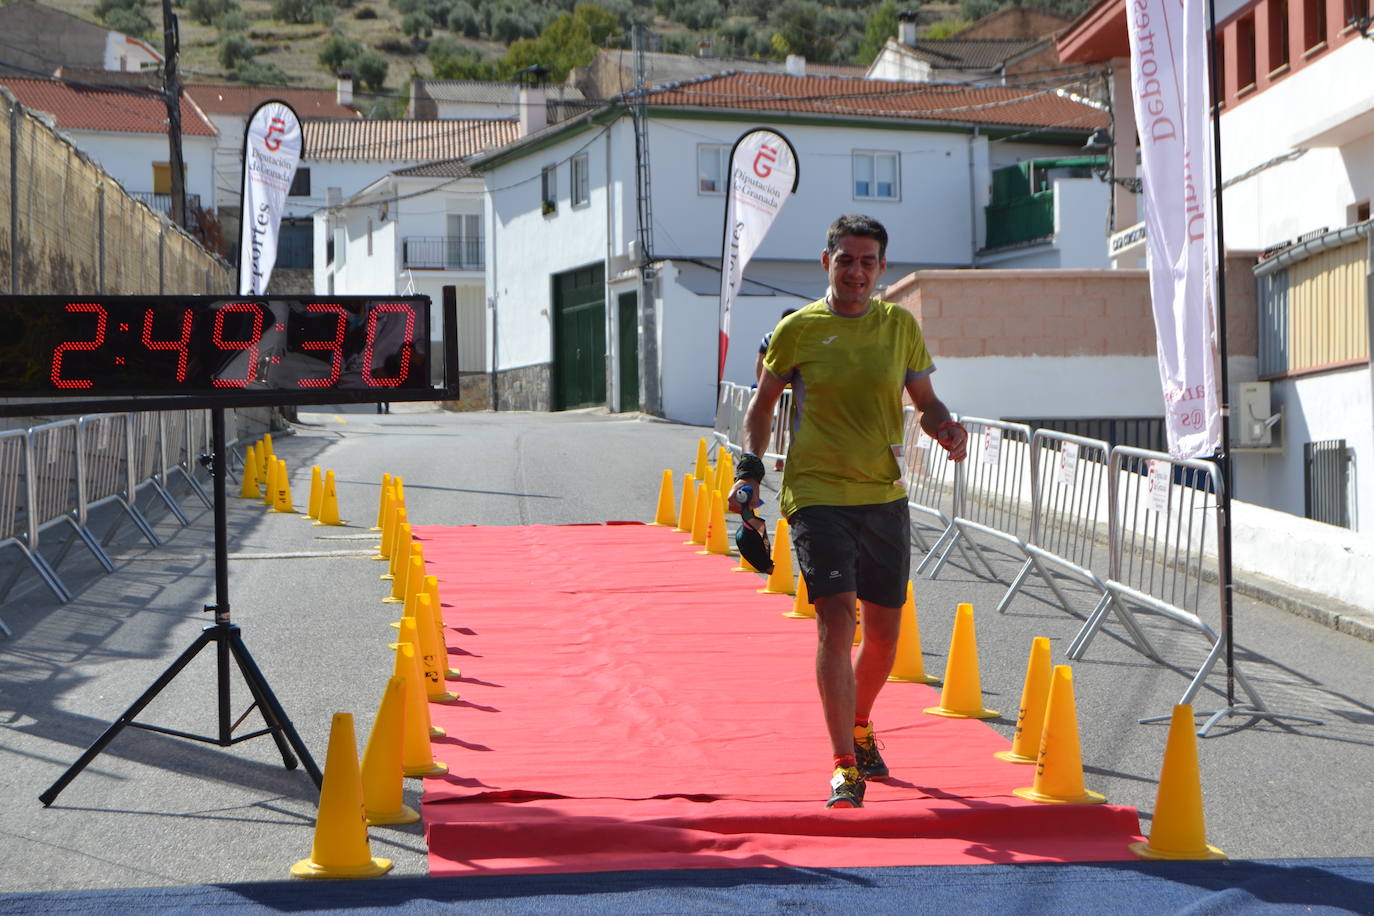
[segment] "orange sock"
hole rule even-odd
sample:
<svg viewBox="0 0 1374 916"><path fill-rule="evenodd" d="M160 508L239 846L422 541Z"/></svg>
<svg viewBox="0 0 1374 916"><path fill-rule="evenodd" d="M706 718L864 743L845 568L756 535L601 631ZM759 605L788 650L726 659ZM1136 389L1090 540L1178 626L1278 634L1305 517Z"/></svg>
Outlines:
<svg viewBox="0 0 1374 916"><path fill-rule="evenodd" d="M837 768L851 768L857 766L856 756L852 754L834 755L834 766Z"/></svg>

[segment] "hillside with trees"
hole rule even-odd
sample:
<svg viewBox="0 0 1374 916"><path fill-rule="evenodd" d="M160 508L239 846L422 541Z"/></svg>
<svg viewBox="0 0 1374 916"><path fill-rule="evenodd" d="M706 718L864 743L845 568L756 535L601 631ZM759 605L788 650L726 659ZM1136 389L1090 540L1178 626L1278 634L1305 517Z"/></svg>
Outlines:
<svg viewBox="0 0 1374 916"><path fill-rule="evenodd" d="M551 79L561 81L572 67L586 64L600 47L630 47L633 31L640 27L647 50L777 60L796 53L813 62L867 64L897 28L898 9L916 9L921 32L940 38L1007 4L994 0L927 3L863 0L845 5L808 0L658 0L651 4L624 0L180 0L174 5L180 21L183 73L186 80L324 87L333 85L335 72L343 68L355 74L361 104L375 117L398 116L411 78L505 79L535 63L551 71ZM146 0L46 0L50 5L162 46L161 4ZM1038 5L1076 16L1091 0L1044 0Z"/></svg>

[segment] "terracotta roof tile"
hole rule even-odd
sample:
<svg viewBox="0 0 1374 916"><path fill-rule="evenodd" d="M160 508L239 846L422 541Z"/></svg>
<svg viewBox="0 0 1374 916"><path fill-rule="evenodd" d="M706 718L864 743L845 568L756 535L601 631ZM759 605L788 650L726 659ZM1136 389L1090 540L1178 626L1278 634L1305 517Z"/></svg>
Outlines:
<svg viewBox="0 0 1374 916"><path fill-rule="evenodd" d="M94 130L165 135L167 131L167 111L162 97L132 90L69 84L58 80L5 78L0 81L27 108L53 115L60 130ZM180 104L183 135L216 136L218 131L187 97L183 97Z"/></svg>
<svg viewBox="0 0 1374 916"><path fill-rule="evenodd" d="M1006 87L976 87L964 84L924 83L760 73L730 73L652 91L646 98L650 105L694 107L722 110L770 111L858 118L883 118L1010 126L1051 127L1084 131L1108 125L1106 112L1050 89Z"/></svg>
<svg viewBox="0 0 1374 916"><path fill-rule="evenodd" d="M397 170L392 175L403 177L450 178L476 178L481 177L480 173L474 171L460 159L448 159Z"/></svg>
<svg viewBox="0 0 1374 916"><path fill-rule="evenodd" d="M302 120L309 118L360 118L361 114L356 109L338 104L336 90L214 84L188 84L183 88L206 113L248 116L262 102L274 99L283 101L290 105Z"/></svg>
<svg viewBox="0 0 1374 916"><path fill-rule="evenodd" d="M313 160L440 160L466 156L509 143L518 137L519 123L513 120L455 119L451 120L307 120L303 122L306 158Z"/></svg>

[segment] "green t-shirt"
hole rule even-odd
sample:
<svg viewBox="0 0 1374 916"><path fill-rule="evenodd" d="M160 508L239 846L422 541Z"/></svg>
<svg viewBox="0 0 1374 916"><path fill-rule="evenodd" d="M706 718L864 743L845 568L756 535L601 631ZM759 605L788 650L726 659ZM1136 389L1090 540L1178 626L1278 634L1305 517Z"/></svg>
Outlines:
<svg viewBox="0 0 1374 916"><path fill-rule="evenodd" d="M902 474L892 448L903 443L903 393L905 381L933 372L934 366L914 315L900 307L874 298L862 316L848 317L835 313L820 299L782 320L775 329L764 362L765 369L793 386L796 413L780 494L780 509L785 516L809 505L865 505L892 502L905 496L897 482Z"/></svg>

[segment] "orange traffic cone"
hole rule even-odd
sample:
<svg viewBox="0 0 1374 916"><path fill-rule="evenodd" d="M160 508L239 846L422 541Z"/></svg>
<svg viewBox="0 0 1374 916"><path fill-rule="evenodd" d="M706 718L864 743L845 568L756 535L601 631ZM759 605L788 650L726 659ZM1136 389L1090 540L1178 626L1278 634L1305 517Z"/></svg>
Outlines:
<svg viewBox="0 0 1374 916"><path fill-rule="evenodd" d="M705 549L699 553L727 556L731 554L730 539L726 532L726 526L724 512L724 505L720 497L719 491L714 491L709 501L709 518L708 531Z"/></svg>
<svg viewBox="0 0 1374 916"><path fill-rule="evenodd" d="M1032 787L1012 790L1019 797L1048 804L1100 804L1106 801L1105 795L1085 790L1071 670L1067 665L1054 666L1034 779Z"/></svg>
<svg viewBox="0 0 1374 916"><path fill-rule="evenodd" d="M418 812L403 803L402 747L405 704L405 680L393 676L388 681L361 761L361 771L366 819L369 826L412 823L421 819Z"/></svg>
<svg viewBox="0 0 1374 916"><path fill-rule="evenodd" d="M241 488L239 498L256 499L260 498L258 467L255 445L249 444L243 465Z"/></svg>
<svg viewBox="0 0 1374 916"><path fill-rule="evenodd" d="M694 502L696 477L689 472L684 478L676 528L680 532L690 533L694 517Z"/></svg>
<svg viewBox="0 0 1374 916"><path fill-rule="evenodd" d="M335 477L335 472L331 469L326 471L323 486L320 506L315 525L328 526L340 526L345 524L339 517Z"/></svg>
<svg viewBox="0 0 1374 916"><path fill-rule="evenodd" d="M772 547L773 570L769 575L765 586L759 593L794 595L796 590L794 578L790 539L787 520L780 517L777 521Z"/></svg>
<svg viewBox="0 0 1374 916"><path fill-rule="evenodd" d="M1035 637L1032 643L1012 746L1009 750L994 752L995 757L1018 764L1036 764L1042 734L1051 680L1051 653L1049 640L1045 637Z"/></svg>
<svg viewBox="0 0 1374 916"><path fill-rule="evenodd" d="M856 597L855 612L855 627L853 641L853 646L860 646L863 640L862 611L862 603Z"/></svg>
<svg viewBox="0 0 1374 916"><path fill-rule="evenodd" d="M902 609L900 628L893 668L888 677L888 681L930 684L938 683L939 679L925 672L916 606L914 600L914 589L913 584L909 579Z"/></svg>
<svg viewBox="0 0 1374 916"><path fill-rule="evenodd" d="M953 632L948 653L940 706L925 709L925 713L955 718L996 718L999 712L983 707L972 604L962 603L957 606Z"/></svg>
<svg viewBox="0 0 1374 916"><path fill-rule="evenodd" d="M797 576L796 593L791 610L783 613L784 617L803 619L814 619L816 615L814 604L810 600L804 576Z"/></svg>
<svg viewBox="0 0 1374 916"><path fill-rule="evenodd" d="M296 512L293 506L290 491L288 470L284 459L277 459L278 473L276 481L277 489L273 507L273 511L281 513L292 513Z"/></svg>
<svg viewBox="0 0 1374 916"><path fill-rule="evenodd" d="M653 525L658 526L674 527L676 522L673 500L673 481L671 469L665 469L662 474L661 483Z"/></svg>
<svg viewBox="0 0 1374 916"><path fill-rule="evenodd" d="M336 713L333 717L311 855L292 866L290 872L293 876L305 878L350 878L371 877L383 874L392 868L392 860L372 857L367 834L363 787L358 761L352 715L347 713Z"/></svg>
<svg viewBox="0 0 1374 916"><path fill-rule="evenodd" d="M387 507L387 497L392 491L390 474L386 473L382 474L381 488L379 494L379 498L377 518L375 525L370 530L377 531L381 531L385 522Z"/></svg>
<svg viewBox="0 0 1374 916"><path fill-rule="evenodd" d="M461 670L447 666L447 648L441 600L440 600L437 575L426 575L425 580L425 591L430 597L437 644L439 651L441 664L445 669L445 680L454 680L461 677Z"/></svg>
<svg viewBox="0 0 1374 916"><path fill-rule="evenodd" d="M318 519L323 496L323 477L319 465L313 465L311 473L311 483L306 513L302 518Z"/></svg>
<svg viewBox="0 0 1374 916"><path fill-rule="evenodd" d="M1226 859L1226 854L1207 843L1194 723L1194 715L1191 705L1174 706L1166 743L1149 841L1129 844L1130 851L1145 859L1196 860Z"/></svg>

